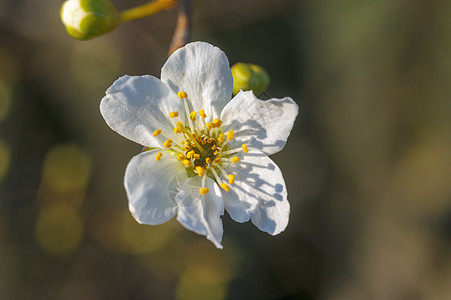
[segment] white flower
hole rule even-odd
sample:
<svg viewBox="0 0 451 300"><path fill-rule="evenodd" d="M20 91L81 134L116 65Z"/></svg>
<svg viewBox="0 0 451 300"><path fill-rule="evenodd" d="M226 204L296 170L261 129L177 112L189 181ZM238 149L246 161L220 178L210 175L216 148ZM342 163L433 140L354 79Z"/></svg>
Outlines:
<svg viewBox="0 0 451 300"><path fill-rule="evenodd" d="M275 235L284 230L288 223L290 206L287 200L286 186L280 170L268 156L281 150L284 146L298 112L298 105L290 98L263 100L257 99L252 92L240 92L231 100L233 82L228 60L224 53L218 48L202 41L189 44L173 53L162 68L161 79L151 76L123 76L113 83L102 100L100 106L101 113L109 126L121 135L150 149L132 158L127 167L124 179L130 210L138 222L152 225L161 224L169 220L177 214L177 220L188 229L205 236L220 249L223 232L221 216L225 207L233 220L244 223L250 219L260 230Z"/></svg>

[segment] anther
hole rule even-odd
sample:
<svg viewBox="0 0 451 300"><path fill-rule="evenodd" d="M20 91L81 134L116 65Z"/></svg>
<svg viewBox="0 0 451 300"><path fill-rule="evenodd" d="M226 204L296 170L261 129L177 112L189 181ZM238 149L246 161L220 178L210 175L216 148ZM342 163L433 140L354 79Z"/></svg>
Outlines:
<svg viewBox="0 0 451 300"><path fill-rule="evenodd" d="M195 154L193 155L194 159L199 160L200 158L200 154Z"/></svg>
<svg viewBox="0 0 451 300"><path fill-rule="evenodd" d="M221 183L220 186L227 192L231 191L230 190L230 186L229 186L225 183Z"/></svg>
<svg viewBox="0 0 451 300"><path fill-rule="evenodd" d="M222 123L223 122L218 119L214 119L212 123L212 126L215 128L219 128L221 125Z"/></svg>
<svg viewBox="0 0 451 300"><path fill-rule="evenodd" d="M204 109L202 109L199 111L199 115L203 118L206 118L206 115Z"/></svg>
<svg viewBox="0 0 451 300"><path fill-rule="evenodd" d="M199 190L200 194L205 195L209 192L209 189L207 188L200 188Z"/></svg>
<svg viewBox="0 0 451 300"><path fill-rule="evenodd" d="M191 165L191 161L187 159L183 160L182 163L186 166L190 166Z"/></svg>
<svg viewBox="0 0 451 300"><path fill-rule="evenodd" d="M196 111L192 111L190 114L190 118L192 121L196 121L196 113L197 115Z"/></svg>
<svg viewBox="0 0 451 300"><path fill-rule="evenodd" d="M183 123L179 121L179 122L176 123L177 128L182 129L182 131L185 127Z"/></svg>
<svg viewBox="0 0 451 300"><path fill-rule="evenodd" d="M174 129L174 133L178 134L183 132L182 131L180 128L176 127Z"/></svg>
<svg viewBox="0 0 451 300"><path fill-rule="evenodd" d="M178 92L177 94L180 99L184 99L188 97L187 93L183 91Z"/></svg>
<svg viewBox="0 0 451 300"><path fill-rule="evenodd" d="M244 153L248 153L248 149L246 144L244 144L240 147L242 147Z"/></svg>
<svg viewBox="0 0 451 300"><path fill-rule="evenodd" d="M154 131L152 135L155 137L159 135L160 133L161 135L162 130L160 129L158 129Z"/></svg>
<svg viewBox="0 0 451 300"><path fill-rule="evenodd" d="M155 157L156 161L160 161L160 160L163 155L161 152L158 152Z"/></svg>
<svg viewBox="0 0 451 300"><path fill-rule="evenodd" d="M204 168L200 166L196 166L196 170L197 170L199 176L203 176L205 174L205 170Z"/></svg>
<svg viewBox="0 0 451 300"><path fill-rule="evenodd" d="M231 158L231 162L233 163L237 163L239 161L239 157L237 156L235 156Z"/></svg>
<svg viewBox="0 0 451 300"><path fill-rule="evenodd" d="M222 143L223 141L224 143L224 138L225 134L221 133L220 135L219 133L218 140L218 141Z"/></svg>
<svg viewBox="0 0 451 300"><path fill-rule="evenodd" d="M182 154L179 154L177 158L179 161L183 161L185 158L186 157Z"/></svg>
<svg viewBox="0 0 451 300"><path fill-rule="evenodd" d="M206 123L206 126L208 130L211 130L213 127L212 123Z"/></svg>
<svg viewBox="0 0 451 300"><path fill-rule="evenodd" d="M189 157L189 159L196 153L194 152L196 151L193 150L189 151L186 155L188 159Z"/></svg>
<svg viewBox="0 0 451 300"><path fill-rule="evenodd" d="M172 146L172 141L171 139L167 139L164 143L163 146L166 148L171 148Z"/></svg>
<svg viewBox="0 0 451 300"><path fill-rule="evenodd" d="M169 116L170 118L174 118L178 116L179 115L177 111L173 111L175 112L170 112Z"/></svg>
<svg viewBox="0 0 451 300"><path fill-rule="evenodd" d="M207 157L205 160L207 164L211 164L212 161L210 157Z"/></svg>
<svg viewBox="0 0 451 300"><path fill-rule="evenodd" d="M233 184L235 180L235 175L231 174L228 175L229 180L229 184Z"/></svg>
<svg viewBox="0 0 451 300"><path fill-rule="evenodd" d="M234 131L233 130L229 130L227 134L227 138L228 140L232 140L234 137Z"/></svg>

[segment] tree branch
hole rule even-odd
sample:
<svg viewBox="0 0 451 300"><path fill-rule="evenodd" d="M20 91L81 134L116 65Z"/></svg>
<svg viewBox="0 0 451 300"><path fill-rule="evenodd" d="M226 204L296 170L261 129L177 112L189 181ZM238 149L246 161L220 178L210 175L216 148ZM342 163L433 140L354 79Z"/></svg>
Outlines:
<svg viewBox="0 0 451 300"><path fill-rule="evenodd" d="M193 0L183 0L181 4L179 4L179 10L177 23L175 31L169 49L169 55L179 48L185 46L189 42L190 38L191 23L192 11L192 4Z"/></svg>

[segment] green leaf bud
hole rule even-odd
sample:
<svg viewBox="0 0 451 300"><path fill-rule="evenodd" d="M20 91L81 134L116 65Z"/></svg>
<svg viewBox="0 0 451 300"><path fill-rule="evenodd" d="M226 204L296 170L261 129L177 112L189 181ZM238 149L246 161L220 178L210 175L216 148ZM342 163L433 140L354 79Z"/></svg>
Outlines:
<svg viewBox="0 0 451 300"><path fill-rule="evenodd" d="M247 91L252 90L255 95L257 96L263 92L268 88L270 81L269 75L268 74L263 67L253 64L239 62L232 66L231 69L233 77L233 94L237 94L240 90Z"/></svg>
<svg viewBox="0 0 451 300"><path fill-rule="evenodd" d="M81 40L85 40L100 36L113 30L120 24L119 15L114 5L109 0L68 0L63 3L60 13L61 19L67 30L68 34L77 39Z"/></svg>

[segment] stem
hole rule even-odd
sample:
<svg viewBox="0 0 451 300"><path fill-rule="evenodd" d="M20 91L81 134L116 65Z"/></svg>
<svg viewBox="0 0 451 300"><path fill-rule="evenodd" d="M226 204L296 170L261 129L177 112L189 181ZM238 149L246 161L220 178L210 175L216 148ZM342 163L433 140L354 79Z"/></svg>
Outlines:
<svg viewBox="0 0 451 300"><path fill-rule="evenodd" d="M192 9L192 0L183 0L181 5L179 5L179 10L177 23L175 31L172 40L169 50L169 56L176 50L184 46L189 42L190 38L191 21L192 17L191 15Z"/></svg>
<svg viewBox="0 0 451 300"><path fill-rule="evenodd" d="M152 15L161 11L165 9L170 9L176 4L177 0L155 0L146 4L140 5L124 11L120 13L120 21L121 23L146 17Z"/></svg>

